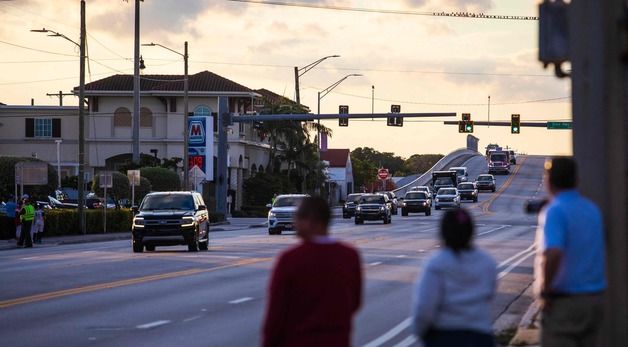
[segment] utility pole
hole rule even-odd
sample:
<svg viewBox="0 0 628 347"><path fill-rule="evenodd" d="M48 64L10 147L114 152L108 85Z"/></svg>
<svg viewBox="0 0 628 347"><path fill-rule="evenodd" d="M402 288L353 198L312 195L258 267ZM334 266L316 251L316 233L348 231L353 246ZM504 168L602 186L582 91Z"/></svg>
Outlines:
<svg viewBox="0 0 628 347"><path fill-rule="evenodd" d="M296 65L294 68L295 82L295 97L297 105L300 105L300 96L299 73L299 69Z"/></svg>
<svg viewBox="0 0 628 347"><path fill-rule="evenodd" d="M78 120L79 126L78 162L78 215L79 227L82 234L86 234L85 205L85 196L84 192L85 184L85 128L84 124L85 120L85 71L86 49L86 29L85 0L81 0L80 7L80 64L79 107L79 118Z"/></svg>
<svg viewBox="0 0 628 347"><path fill-rule="evenodd" d="M71 93L63 93L61 90L57 93L46 93L47 96L52 97L52 96L60 98L59 99L59 106L63 106L63 97L67 96L71 96L75 94Z"/></svg>
<svg viewBox="0 0 628 347"><path fill-rule="evenodd" d="M488 117L488 126L490 129L490 106L491 98L489 94L488 99L488 113L487 111Z"/></svg>
<svg viewBox="0 0 628 347"><path fill-rule="evenodd" d="M301 68L294 66L295 86L295 95L296 103L300 106L300 87L299 78L303 75L322 62L327 59L340 57L340 55L329 55L331 56L326 56L319 59Z"/></svg>
<svg viewBox="0 0 628 347"><path fill-rule="evenodd" d="M579 165L579 179L581 192L591 198L600 208L604 215L607 252L606 262L608 278L608 288L606 292L606 312L602 346L626 346L628 342L628 250L628 235L625 230L628 223L628 186L626 180L628 153L627 131L628 127L628 82L625 77L628 70L628 51L625 44L627 34L625 0L581 0L570 2L568 12L568 43L571 65L573 128L573 148L575 158Z"/></svg>
<svg viewBox="0 0 628 347"><path fill-rule="evenodd" d="M375 91L375 87L376 86L372 85L372 112L370 113L374 114L374 101Z"/></svg>
<svg viewBox="0 0 628 347"><path fill-rule="evenodd" d="M216 212L227 215L227 203L228 155L228 138L227 134L228 120L230 116L229 101L228 97L224 96L220 96L218 102L218 120L217 124L218 128L218 150L217 177L213 177L216 183Z"/></svg>
<svg viewBox="0 0 628 347"><path fill-rule="evenodd" d="M321 91L318 92L317 103L317 114L320 115L320 111L321 99L327 95L334 89L348 78L351 77L360 77L364 75L360 74L348 74L342 78ZM320 136L321 138L321 133L319 130L318 135L318 144L319 150L320 152L321 141ZM320 117L318 120L319 128L320 126Z"/></svg>
<svg viewBox="0 0 628 347"><path fill-rule="evenodd" d="M186 191L190 189L189 174L189 106L189 101L188 97L189 89L188 66L188 43L186 40L184 43L184 56L183 54L184 62L184 118L184 161L183 165L184 169L184 190ZM195 180L196 178L196 172L195 174ZM196 190L196 184L195 187Z"/></svg>
<svg viewBox="0 0 628 347"><path fill-rule="evenodd" d="M132 135L132 160L134 164L139 165L140 163L139 145L140 127L140 40L140 0L135 0L135 7L134 50L134 67L133 100L134 103L133 108Z"/></svg>

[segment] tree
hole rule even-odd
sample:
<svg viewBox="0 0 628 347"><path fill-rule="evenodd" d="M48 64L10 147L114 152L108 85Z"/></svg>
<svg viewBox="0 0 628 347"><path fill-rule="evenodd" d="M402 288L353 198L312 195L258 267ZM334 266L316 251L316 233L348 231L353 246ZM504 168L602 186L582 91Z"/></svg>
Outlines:
<svg viewBox="0 0 628 347"><path fill-rule="evenodd" d="M261 172L244 181L245 204L251 206L263 206L271 202L273 195L278 192L285 193L292 193L296 192L296 188L288 178L287 176Z"/></svg>
<svg viewBox="0 0 628 347"><path fill-rule="evenodd" d="M147 178L151 185L153 191L177 191L181 189L181 184L180 180L179 175L172 171L164 168L156 167L144 167L140 169L140 176Z"/></svg>
<svg viewBox="0 0 628 347"><path fill-rule="evenodd" d="M112 197L116 201L123 199L129 199L131 191L129 181L127 176L122 173L118 172L112 172L112 178L113 188L107 188L107 195ZM104 189L100 187L99 178L100 180L100 175L96 174L92 183L92 189L99 197L104 197Z"/></svg>
<svg viewBox="0 0 628 347"><path fill-rule="evenodd" d="M390 152L381 152L369 147L358 147L351 152L351 156L352 160L356 159L371 163L379 168L387 168L392 176L406 176L405 159Z"/></svg>
<svg viewBox="0 0 628 347"><path fill-rule="evenodd" d="M439 160L443 158L443 154L414 154L408 158L405 162L405 169L409 174L424 173L433 167Z"/></svg>

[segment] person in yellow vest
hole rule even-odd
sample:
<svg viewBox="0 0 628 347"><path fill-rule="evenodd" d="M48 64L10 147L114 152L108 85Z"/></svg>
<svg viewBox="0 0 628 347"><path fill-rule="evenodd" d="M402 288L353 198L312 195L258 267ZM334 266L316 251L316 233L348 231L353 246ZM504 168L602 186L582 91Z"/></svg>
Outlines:
<svg viewBox="0 0 628 347"><path fill-rule="evenodd" d="M22 224L20 235L17 245L19 247L31 248L33 245L31 237L31 229L33 221L35 217L35 209L31 203L28 195L24 195L23 198L24 203L22 208L20 211L20 217Z"/></svg>

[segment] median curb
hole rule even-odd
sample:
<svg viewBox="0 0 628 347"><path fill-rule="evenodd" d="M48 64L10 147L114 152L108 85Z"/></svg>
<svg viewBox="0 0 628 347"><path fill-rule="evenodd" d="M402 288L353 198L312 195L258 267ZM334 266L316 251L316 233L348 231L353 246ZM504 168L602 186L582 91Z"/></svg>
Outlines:
<svg viewBox="0 0 628 347"><path fill-rule="evenodd" d="M540 323L541 309L539 301L535 299L529 307L519 323L516 334L510 342L510 346L540 346Z"/></svg>

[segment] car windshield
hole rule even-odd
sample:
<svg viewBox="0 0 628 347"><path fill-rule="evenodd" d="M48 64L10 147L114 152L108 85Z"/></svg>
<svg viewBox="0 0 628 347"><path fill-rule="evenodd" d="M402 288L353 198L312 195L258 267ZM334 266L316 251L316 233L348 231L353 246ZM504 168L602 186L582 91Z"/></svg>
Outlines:
<svg viewBox="0 0 628 347"><path fill-rule="evenodd" d="M473 190L474 188L473 184L467 183L469 184L460 184L458 187L459 191L460 189L465 190Z"/></svg>
<svg viewBox="0 0 628 347"><path fill-rule="evenodd" d="M352 194L354 195L349 195L347 198L347 202L356 202L360 199L361 195L362 194Z"/></svg>
<svg viewBox="0 0 628 347"><path fill-rule="evenodd" d="M416 192L418 193L407 193L405 196L405 200L412 200L427 199L427 195L425 193L421 192Z"/></svg>
<svg viewBox="0 0 628 347"><path fill-rule="evenodd" d="M504 154L492 154L490 158L491 161L506 161L506 155Z"/></svg>
<svg viewBox="0 0 628 347"><path fill-rule="evenodd" d="M273 205L273 207L287 207L298 206L304 198L305 197L299 196L286 196L282 197L278 197L275 201Z"/></svg>
<svg viewBox="0 0 628 347"><path fill-rule="evenodd" d="M159 194L157 195L150 195L145 197L143 201L141 206L141 210L190 210L194 209L194 200L192 195L176 194Z"/></svg>
<svg viewBox="0 0 628 347"><path fill-rule="evenodd" d="M490 181L493 179L489 176L479 176L477 180L480 181Z"/></svg>
<svg viewBox="0 0 628 347"><path fill-rule="evenodd" d="M384 199L384 197L382 196L372 195L374 196L363 196L360 200L360 204L381 204L385 202Z"/></svg>
<svg viewBox="0 0 628 347"><path fill-rule="evenodd" d="M438 191L438 195L455 195L457 190L448 188L443 188Z"/></svg>
<svg viewBox="0 0 628 347"><path fill-rule="evenodd" d="M427 192L428 191L428 187L416 187L415 191L416 190L419 191L423 191Z"/></svg>
<svg viewBox="0 0 628 347"><path fill-rule="evenodd" d="M434 184L437 185L452 185L452 180L449 178L437 178Z"/></svg>

